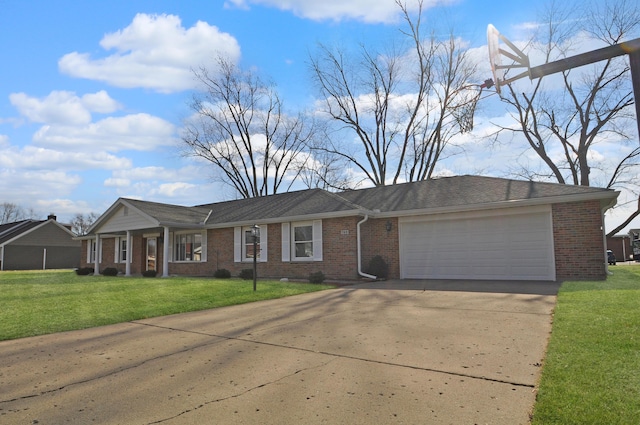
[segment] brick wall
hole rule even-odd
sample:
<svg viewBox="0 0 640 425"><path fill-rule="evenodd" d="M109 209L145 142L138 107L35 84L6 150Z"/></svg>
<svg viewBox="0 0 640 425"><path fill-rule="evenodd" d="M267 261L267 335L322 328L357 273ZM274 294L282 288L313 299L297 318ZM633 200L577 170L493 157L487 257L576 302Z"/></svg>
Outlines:
<svg viewBox="0 0 640 425"><path fill-rule="evenodd" d="M326 219L322 221L323 261L282 261L282 229L280 223L268 225L267 262L257 262L257 275L262 278L273 278L308 279L309 274L320 271L329 279L357 279L356 224L359 217L345 217L347 218ZM211 270L222 268L229 270L234 276L238 275L242 269L254 267L252 262L234 263L233 253L234 239L233 228L210 230L208 234L208 262L211 266Z"/></svg>
<svg viewBox="0 0 640 425"><path fill-rule="evenodd" d="M398 279L400 276L399 253L399 243L398 222L396 217L389 219L370 219L361 226L362 234L362 267L364 272L368 273L369 262L375 255L380 255L387 264L389 268L388 279ZM390 230L387 230L387 223L390 223Z"/></svg>
<svg viewBox="0 0 640 425"><path fill-rule="evenodd" d="M556 278L559 280L606 279L606 273L604 256L605 250L602 231L603 226L601 210L599 201L589 201L563 204L554 204L552 208L556 271Z"/></svg>

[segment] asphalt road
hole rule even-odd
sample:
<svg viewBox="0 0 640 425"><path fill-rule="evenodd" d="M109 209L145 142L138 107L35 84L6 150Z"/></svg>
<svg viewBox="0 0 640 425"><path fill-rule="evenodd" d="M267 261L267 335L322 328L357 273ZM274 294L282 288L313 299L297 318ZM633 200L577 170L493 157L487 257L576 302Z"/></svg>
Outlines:
<svg viewBox="0 0 640 425"><path fill-rule="evenodd" d="M528 424L549 334L558 285L546 283L431 281L392 281L383 283L365 284L264 302L144 320L72 332L0 342L0 423L5 424L450 424Z"/></svg>

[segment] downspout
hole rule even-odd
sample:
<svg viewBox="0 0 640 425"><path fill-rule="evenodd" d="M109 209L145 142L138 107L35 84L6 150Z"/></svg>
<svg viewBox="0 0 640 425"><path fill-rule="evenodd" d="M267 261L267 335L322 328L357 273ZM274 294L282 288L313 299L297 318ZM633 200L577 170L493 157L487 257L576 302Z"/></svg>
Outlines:
<svg viewBox="0 0 640 425"><path fill-rule="evenodd" d="M361 232L360 228L361 224L362 224L368 220L368 216L369 215L365 214L364 219L357 223L357 253L358 273L359 275L370 279L376 280L378 276L371 275L363 272L361 264Z"/></svg>

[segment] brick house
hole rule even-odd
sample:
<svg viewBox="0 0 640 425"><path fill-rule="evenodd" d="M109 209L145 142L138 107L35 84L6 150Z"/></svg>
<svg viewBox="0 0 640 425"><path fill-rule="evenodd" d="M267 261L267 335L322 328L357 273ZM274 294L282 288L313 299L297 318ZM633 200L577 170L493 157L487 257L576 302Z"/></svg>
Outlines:
<svg viewBox="0 0 640 425"><path fill-rule="evenodd" d="M81 242L75 239L76 235L70 230L69 226L59 223L54 215L50 215L46 220L37 220L29 219L0 225L0 270L31 270L72 268L79 266L80 261L79 257Z"/></svg>
<svg viewBox="0 0 640 425"><path fill-rule="evenodd" d="M474 279L529 280L605 279L607 271L603 213L615 204L618 192L607 189L474 176L458 176L334 193L316 189L188 207L120 198L93 224L87 236L82 237L81 265L95 268L95 274L106 267L116 267L125 275L138 274L151 268L161 275L193 275L210 276L218 269L227 269L235 275L253 264L253 225L259 228L257 247L258 275L262 278L307 278L310 273L322 271L328 279L351 280L376 277L367 272L371 257L380 255L389 266L389 279Z"/></svg>

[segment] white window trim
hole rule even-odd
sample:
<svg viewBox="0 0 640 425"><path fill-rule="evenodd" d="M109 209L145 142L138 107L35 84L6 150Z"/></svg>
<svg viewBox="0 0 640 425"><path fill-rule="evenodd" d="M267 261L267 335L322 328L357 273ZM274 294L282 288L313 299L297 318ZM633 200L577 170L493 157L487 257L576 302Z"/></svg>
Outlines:
<svg viewBox="0 0 640 425"><path fill-rule="evenodd" d="M169 251L169 257L172 263L202 263L207 262L207 233L206 229L201 231L188 231L170 232L168 249ZM174 245L176 236L185 235L188 234L201 234L201 256L200 260L176 260L174 256L175 256ZM167 244L167 241L162 242Z"/></svg>
<svg viewBox="0 0 640 425"><path fill-rule="evenodd" d="M115 244L115 251L114 255L115 263L125 264L127 260L122 260L120 257L121 249L120 249L122 240L123 241L127 240L126 236L122 236L124 237L116 237ZM131 248L133 245L133 239L132 237L128 245L131 245L131 247L127 246L127 250L129 251L129 263L132 263L132 257L133 257L132 253Z"/></svg>
<svg viewBox="0 0 640 425"><path fill-rule="evenodd" d="M251 226L245 226L241 227L234 227L234 262L239 263L249 263L253 262L253 258L246 258L246 250L244 240L244 232L251 229ZM268 261L267 255L268 251L268 226L265 224L259 225L260 231L260 242L259 257L256 261L263 263Z"/></svg>
<svg viewBox="0 0 640 425"><path fill-rule="evenodd" d="M87 263L90 264L94 264L95 262L95 258L91 258L92 251L92 247L95 242L96 242L94 238L88 240L87 247ZM102 250L103 240L104 239L100 238L100 242L97 250L97 254L99 258L99 264L102 263Z"/></svg>
<svg viewBox="0 0 640 425"><path fill-rule="evenodd" d="M298 262L323 261L322 228L322 220L315 220L311 221L296 222L286 223L282 223L282 262ZM313 257L295 257L295 250L294 231L295 227L301 227L304 226L312 226L312 241Z"/></svg>

